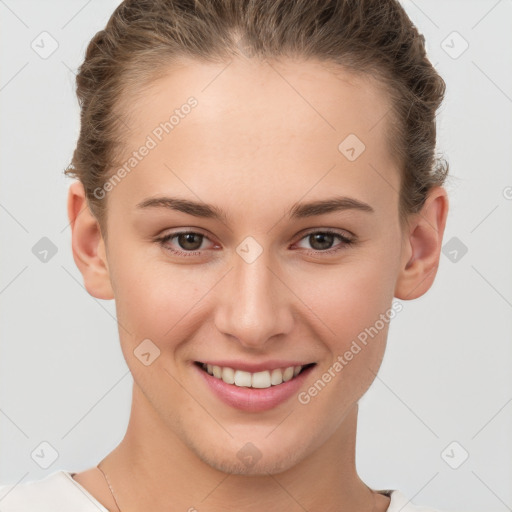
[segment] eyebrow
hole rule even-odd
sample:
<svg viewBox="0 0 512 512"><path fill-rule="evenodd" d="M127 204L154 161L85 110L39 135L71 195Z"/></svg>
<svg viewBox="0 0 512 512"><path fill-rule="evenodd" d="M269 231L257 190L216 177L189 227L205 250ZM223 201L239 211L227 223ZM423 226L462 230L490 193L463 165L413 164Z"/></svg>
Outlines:
<svg viewBox="0 0 512 512"><path fill-rule="evenodd" d="M354 198L342 196L337 196L331 198L304 203L295 203L288 213L289 218L294 219L306 218L330 213L338 211L355 210L370 213L375 213L375 210L368 204ZM187 199L170 197L154 197L143 200L135 206L138 209L157 208L165 208L185 213L193 216L220 220L226 222L227 218L226 214L221 208L205 203L192 201Z"/></svg>

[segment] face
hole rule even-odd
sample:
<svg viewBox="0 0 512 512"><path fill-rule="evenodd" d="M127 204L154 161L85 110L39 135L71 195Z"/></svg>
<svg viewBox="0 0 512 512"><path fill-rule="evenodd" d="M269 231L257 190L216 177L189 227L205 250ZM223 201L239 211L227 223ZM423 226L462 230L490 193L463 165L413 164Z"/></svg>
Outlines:
<svg viewBox="0 0 512 512"><path fill-rule="evenodd" d="M402 236L398 215L399 173L385 140L388 105L387 97L373 83L340 70L335 73L316 61L256 62L239 59L226 66L190 61L174 69L127 105L126 161L130 170L104 187L108 208L106 257L116 304L122 349L138 392L132 413L160 432L164 432L209 465L230 472L260 473L282 471L306 458L343 428L344 419L372 383L383 357L397 276L402 264Z"/></svg>

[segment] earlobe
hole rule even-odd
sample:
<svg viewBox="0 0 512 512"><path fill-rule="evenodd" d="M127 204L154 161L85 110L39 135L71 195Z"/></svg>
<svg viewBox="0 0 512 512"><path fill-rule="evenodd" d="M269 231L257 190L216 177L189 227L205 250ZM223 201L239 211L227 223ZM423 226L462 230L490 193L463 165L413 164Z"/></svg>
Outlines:
<svg viewBox="0 0 512 512"><path fill-rule="evenodd" d="M92 296L100 299L109 300L114 298L113 288L112 288L106 255L105 246L98 222L90 210L86 200L84 188L81 182L77 181L69 185L67 209L72 232L72 246L73 258L83 277L85 287Z"/></svg>
<svg viewBox="0 0 512 512"><path fill-rule="evenodd" d="M402 267L397 280L395 290L395 297L405 300L418 298L428 291L433 284L438 268L449 205L447 193L443 187L438 186L431 189L423 207L414 217L410 225L409 232L405 241L402 254Z"/></svg>

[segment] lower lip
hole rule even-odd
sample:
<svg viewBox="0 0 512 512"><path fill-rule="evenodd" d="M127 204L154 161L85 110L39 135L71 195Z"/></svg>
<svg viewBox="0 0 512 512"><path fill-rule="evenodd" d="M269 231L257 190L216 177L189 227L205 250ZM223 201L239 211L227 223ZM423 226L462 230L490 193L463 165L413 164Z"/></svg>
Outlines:
<svg viewBox="0 0 512 512"><path fill-rule="evenodd" d="M237 409L249 412L259 412L269 410L281 404L297 393L304 381L315 365L304 370L297 376L288 381L278 385L260 389L255 388L241 387L231 384L227 384L222 380L212 376L205 371L201 369L195 364L192 365L200 374L213 393L222 401L226 404Z"/></svg>

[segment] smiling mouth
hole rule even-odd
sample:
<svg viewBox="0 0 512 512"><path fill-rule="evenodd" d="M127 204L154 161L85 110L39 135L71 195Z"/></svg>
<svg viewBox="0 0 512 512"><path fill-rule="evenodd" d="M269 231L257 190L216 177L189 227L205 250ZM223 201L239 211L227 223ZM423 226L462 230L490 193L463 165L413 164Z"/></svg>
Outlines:
<svg viewBox="0 0 512 512"><path fill-rule="evenodd" d="M293 379L307 369L315 365L317 363L311 363L301 366L292 366L283 368L279 368L251 373L246 371L234 369L230 367L223 367L200 362L196 361L195 363L199 368L215 378L221 380L227 384L231 384L240 387L262 389L280 385Z"/></svg>

